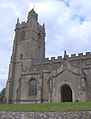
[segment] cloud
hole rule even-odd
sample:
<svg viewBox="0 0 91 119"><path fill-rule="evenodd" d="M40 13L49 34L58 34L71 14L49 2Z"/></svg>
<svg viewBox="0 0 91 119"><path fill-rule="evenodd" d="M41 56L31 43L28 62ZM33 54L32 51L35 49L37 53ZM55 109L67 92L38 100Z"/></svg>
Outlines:
<svg viewBox="0 0 91 119"><path fill-rule="evenodd" d="M88 27L88 23L91 26L90 14L88 12L88 8L91 12L91 5L89 5L91 2L89 1L87 2L90 2L86 4L86 0L82 1L82 0L80 2L77 0L71 1L73 0L62 0L54 1L56 0L51 0L49 1L44 1L46 2L41 1L40 3L36 2L35 6L35 10L39 13L39 20L42 24L43 20L46 24L46 31L47 37L46 35L47 43L46 41L47 48L46 52L47 56L51 56L62 55L64 50L67 49L69 53L76 52L82 52L90 50L90 46L89 48L85 46L89 46L90 39L90 35L91 33ZM29 6L32 7L33 3ZM88 39L88 43L87 41Z"/></svg>
<svg viewBox="0 0 91 119"><path fill-rule="evenodd" d="M15 5L7 3L2 3L0 6L4 8L5 9L6 8L10 9L9 8L13 10L17 16L18 15L20 14ZM9 14L8 13L8 15L9 15Z"/></svg>
<svg viewBox="0 0 91 119"><path fill-rule="evenodd" d="M81 52L90 51L90 49L91 45L89 44L90 40L90 36L91 32L90 28L91 24L91 16L90 14L91 10L91 6L90 1L82 0L81 1L77 0L71 1L73 0L57 0L59 1L52 0L54 1L50 0L52 1L40 2L42 3L36 3L35 8L35 10L39 13L40 21L41 22L43 22L43 20L46 24L46 32L47 36L46 37L47 41L46 44L47 48L46 52L46 56L51 56L62 55L64 50L66 49L69 53L74 53ZM68 4L70 5L67 5Z"/></svg>

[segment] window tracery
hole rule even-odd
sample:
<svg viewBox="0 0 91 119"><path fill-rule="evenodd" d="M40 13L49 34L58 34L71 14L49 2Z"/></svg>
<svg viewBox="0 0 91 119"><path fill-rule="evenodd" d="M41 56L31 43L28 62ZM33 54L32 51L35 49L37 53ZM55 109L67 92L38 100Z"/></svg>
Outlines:
<svg viewBox="0 0 91 119"><path fill-rule="evenodd" d="M37 94L37 83L35 79L34 78L30 80L29 83L29 96L36 96Z"/></svg>

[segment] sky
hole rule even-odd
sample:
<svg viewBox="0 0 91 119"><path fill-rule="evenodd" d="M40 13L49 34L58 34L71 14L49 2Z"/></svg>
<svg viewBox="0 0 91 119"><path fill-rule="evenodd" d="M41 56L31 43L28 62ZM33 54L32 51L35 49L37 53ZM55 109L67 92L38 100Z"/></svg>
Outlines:
<svg viewBox="0 0 91 119"><path fill-rule="evenodd" d="M45 23L46 33L46 39L45 37L46 43L46 57L52 57L63 56L64 49L65 50L66 50L68 55L88 52L91 52L91 0L0 0L0 90L1 90L6 86L6 82L8 78L8 71L13 42L15 31L14 33L15 25L18 17L20 20L20 22L27 21L28 12L33 8L35 8L34 9L38 15L38 20L41 25L44 23Z"/></svg>

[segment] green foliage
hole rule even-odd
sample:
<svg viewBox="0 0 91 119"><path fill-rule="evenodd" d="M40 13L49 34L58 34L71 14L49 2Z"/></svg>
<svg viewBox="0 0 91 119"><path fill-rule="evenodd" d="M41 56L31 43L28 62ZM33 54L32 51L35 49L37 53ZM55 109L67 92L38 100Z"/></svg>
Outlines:
<svg viewBox="0 0 91 119"><path fill-rule="evenodd" d="M6 88L2 88L4 89L0 92L0 103L4 102L3 101L4 96L5 98L5 92Z"/></svg>
<svg viewBox="0 0 91 119"><path fill-rule="evenodd" d="M18 111L23 112L45 112L48 111L46 112L51 111L57 111L55 112L60 111L77 111L75 110L80 111L82 111L91 110L91 102L73 102L75 103L71 102L66 102L68 103L49 103L35 104L0 104L0 111L15 111L16 113L16 111L20 112Z"/></svg>
<svg viewBox="0 0 91 119"><path fill-rule="evenodd" d="M6 88L2 88L4 89L0 92L0 96L4 96L3 97L5 96L5 92Z"/></svg>

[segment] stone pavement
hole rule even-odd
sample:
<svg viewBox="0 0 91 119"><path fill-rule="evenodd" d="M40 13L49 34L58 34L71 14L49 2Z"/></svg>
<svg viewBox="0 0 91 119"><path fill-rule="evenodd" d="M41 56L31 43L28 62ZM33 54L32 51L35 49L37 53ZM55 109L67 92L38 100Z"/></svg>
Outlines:
<svg viewBox="0 0 91 119"><path fill-rule="evenodd" d="M75 112L72 111L70 112L0 112L0 119L91 119L91 111L73 111Z"/></svg>

